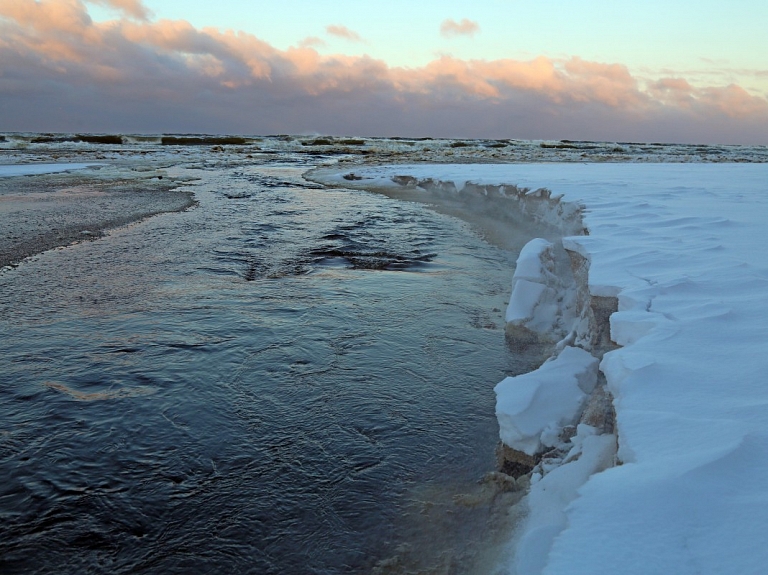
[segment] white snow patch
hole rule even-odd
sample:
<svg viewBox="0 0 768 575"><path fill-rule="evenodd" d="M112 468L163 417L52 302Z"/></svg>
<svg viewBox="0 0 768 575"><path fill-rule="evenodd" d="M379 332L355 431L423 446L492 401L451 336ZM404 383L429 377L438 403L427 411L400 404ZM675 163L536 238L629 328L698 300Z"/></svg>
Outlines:
<svg viewBox="0 0 768 575"><path fill-rule="evenodd" d="M543 446L554 447L560 443L560 436L563 427L577 422L588 394L592 392L597 382L598 360L589 353L577 347L565 347L557 357L546 362L535 371L515 377L507 377L493 388L497 396L496 413L499 422L501 439L508 446L531 455L538 453Z"/></svg>
<svg viewBox="0 0 768 575"><path fill-rule="evenodd" d="M577 435L570 440L573 446L565 459L565 463L549 472L543 478L539 475L534 475L530 492L527 497L528 514L520 531L521 536L515 543L515 550L512 567L518 575L540 574L545 566L551 548L556 538L567 526L568 520L566 510L569 504L577 498L579 489L591 475L612 466L616 448L615 436L611 435L596 435L596 429L584 424L578 426ZM623 572L621 569L607 571Z"/></svg>

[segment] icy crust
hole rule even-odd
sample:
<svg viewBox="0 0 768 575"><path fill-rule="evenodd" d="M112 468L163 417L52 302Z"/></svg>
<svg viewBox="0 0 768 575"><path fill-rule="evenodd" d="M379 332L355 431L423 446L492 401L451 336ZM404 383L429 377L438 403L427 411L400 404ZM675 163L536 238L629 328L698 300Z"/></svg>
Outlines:
<svg viewBox="0 0 768 575"><path fill-rule="evenodd" d="M618 298L618 312L610 317L610 338L624 346L605 354L600 366L615 401L619 464L599 472L612 457L610 445L583 450L579 458L535 477L528 500L530 512L514 544L514 555L506 567L509 572L559 574L613 571L630 574L763 573L768 562L764 533L768 518L765 477L768 472L768 354L764 353L768 335L768 229L768 166L737 164L709 165L630 164L465 166L461 165L399 166L356 171L357 177L386 181L399 176L459 183L470 180L479 185L501 185L512 182L519 188L546 187L570 202L583 202L589 235L564 238L564 247L590 267L586 281L590 298Z"/></svg>
<svg viewBox="0 0 768 575"><path fill-rule="evenodd" d="M598 360L589 353L579 348L567 346L555 357L533 372L514 377L507 377L494 388L497 397L496 414L499 423L501 440L508 446L532 456L540 453L543 447L556 447L562 443L561 434L565 426L577 424L587 398L597 385Z"/></svg>
<svg viewBox="0 0 768 575"><path fill-rule="evenodd" d="M577 202L563 202L561 194L554 194L545 186L528 187L502 183L486 177L489 169L502 167L497 165L481 164L443 165L406 164L395 166L377 166L357 167L352 171L336 166L312 170L305 177L324 184L372 190L388 189L419 191L445 197L481 198L498 197L509 201L504 207L529 221L567 235L584 233L581 216L582 206ZM434 177L434 171L446 177ZM490 209L498 209L498 203Z"/></svg>

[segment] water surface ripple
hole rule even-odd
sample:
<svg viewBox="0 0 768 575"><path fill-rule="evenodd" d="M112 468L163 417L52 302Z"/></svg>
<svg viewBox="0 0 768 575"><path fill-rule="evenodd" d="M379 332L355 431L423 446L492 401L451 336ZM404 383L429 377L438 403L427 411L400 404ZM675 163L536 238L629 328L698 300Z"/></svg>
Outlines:
<svg viewBox="0 0 768 575"><path fill-rule="evenodd" d="M187 212L161 215L95 241L45 253L0 276L0 569L5 573L303 573L467 571L489 527L489 501L469 499L483 474L493 469L497 433L492 386L505 375L527 368L505 348L501 322L514 256L485 244L467 225L417 205L362 192L323 189L301 180L302 165L276 164L198 171L203 180L193 189L201 205Z"/></svg>

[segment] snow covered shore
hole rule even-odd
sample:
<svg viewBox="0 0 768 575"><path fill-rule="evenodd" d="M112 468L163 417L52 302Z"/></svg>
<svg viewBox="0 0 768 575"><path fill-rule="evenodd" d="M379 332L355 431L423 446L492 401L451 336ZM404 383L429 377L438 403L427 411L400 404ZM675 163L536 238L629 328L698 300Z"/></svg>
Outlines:
<svg viewBox="0 0 768 575"><path fill-rule="evenodd" d="M327 175L318 179L363 188L410 186L452 188L457 192L488 193L484 186L510 185L511 204L528 210L533 204L521 198L519 187L552 190L530 215L545 223L561 224L572 234L573 206L581 203L588 234L564 237L563 245L574 257L588 263L588 292L592 298L618 298L618 311L610 316L610 338L621 347L604 355L600 367L615 402L618 449L614 456L614 438L580 424L563 465L533 477L529 499L530 513L514 543L509 573L762 573L768 561L763 532L768 520L768 503L764 476L768 468L768 356L765 352L768 328L768 164L558 164L462 165L356 167L353 179ZM506 387L517 388L502 416L521 412L521 420L500 418L503 440L532 453L558 433L551 425L533 425L528 418L567 401L578 406L589 389L589 359L577 348L590 337L575 317L571 339L558 346L561 356ZM575 383L539 402L521 403L522 388L537 389L547 376L562 388L570 364ZM528 285L506 319L529 321L524 302L540 302L544 290ZM544 244L530 248L540 257ZM518 436L504 434L517 425ZM569 418L556 413L559 423Z"/></svg>

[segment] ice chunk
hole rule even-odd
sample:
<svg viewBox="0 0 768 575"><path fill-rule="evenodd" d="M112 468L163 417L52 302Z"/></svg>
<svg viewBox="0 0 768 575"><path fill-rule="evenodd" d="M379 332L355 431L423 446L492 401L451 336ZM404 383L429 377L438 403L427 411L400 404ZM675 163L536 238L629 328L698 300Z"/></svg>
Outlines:
<svg viewBox="0 0 768 575"><path fill-rule="evenodd" d="M519 280L515 282L506 314L506 321L512 323L519 323L526 324L531 322L537 314L537 310L542 315L543 311L538 309L545 300L552 298L552 290L545 285L526 280Z"/></svg>
<svg viewBox="0 0 768 575"><path fill-rule="evenodd" d="M535 238L527 243L523 248L520 253L517 260L516 269L513 278L517 280L524 279L539 283L545 283L553 271L551 250L553 246L550 242L541 238Z"/></svg>
<svg viewBox="0 0 768 575"><path fill-rule="evenodd" d="M553 243L537 237L526 244L518 257L512 284L512 292L505 316L508 333L527 332L519 335L529 336L530 332L543 336L562 335L562 318L564 314L563 295L564 286L562 281L555 273L555 259Z"/></svg>
<svg viewBox="0 0 768 575"><path fill-rule="evenodd" d="M598 360L583 349L566 346L559 355L533 372L505 379L494 388L497 396L496 413L500 428L500 439L508 446L532 456L541 450L542 445L555 445L562 427L576 422L587 396L595 387L597 380Z"/></svg>

